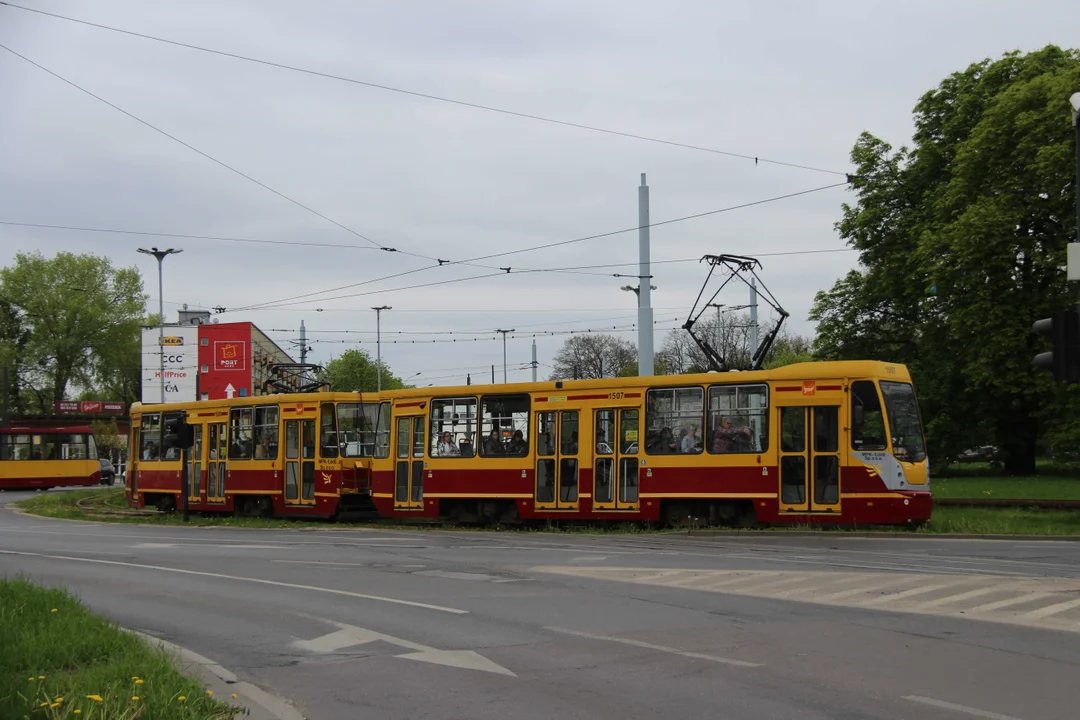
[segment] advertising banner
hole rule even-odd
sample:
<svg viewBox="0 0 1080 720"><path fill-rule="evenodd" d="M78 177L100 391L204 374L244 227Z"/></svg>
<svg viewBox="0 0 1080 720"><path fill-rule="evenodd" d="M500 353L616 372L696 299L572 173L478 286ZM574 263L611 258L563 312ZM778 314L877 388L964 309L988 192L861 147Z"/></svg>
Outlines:
<svg viewBox="0 0 1080 720"><path fill-rule="evenodd" d="M158 328L145 328L142 334L142 403L162 403L161 364L164 370L164 402L188 402L196 400L199 346L199 327L165 327L160 347Z"/></svg>

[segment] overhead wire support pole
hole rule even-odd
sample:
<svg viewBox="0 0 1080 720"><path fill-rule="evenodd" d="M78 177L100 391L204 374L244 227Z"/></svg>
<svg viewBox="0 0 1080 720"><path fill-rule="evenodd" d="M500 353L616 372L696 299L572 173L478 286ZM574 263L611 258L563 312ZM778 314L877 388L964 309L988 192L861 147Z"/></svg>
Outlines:
<svg viewBox="0 0 1080 720"><path fill-rule="evenodd" d="M507 365L506 342L507 334L516 331L515 329L497 329L496 332L502 334L503 338L503 368L504 384L507 384ZM493 378L493 384L494 382L494 376Z"/></svg>
<svg viewBox="0 0 1080 720"><path fill-rule="evenodd" d="M386 310L391 310L392 306L380 306L371 308L376 311L377 317L377 362L376 366L377 384L377 392L381 392L381 376L382 372L381 361L381 311Z"/></svg>
<svg viewBox="0 0 1080 720"><path fill-rule="evenodd" d="M639 288L638 297L639 301L638 314L638 375L642 377L654 376L653 327L653 311L651 305L650 227L649 187L646 182L646 174L642 172L640 185L638 189L639 221Z"/></svg>

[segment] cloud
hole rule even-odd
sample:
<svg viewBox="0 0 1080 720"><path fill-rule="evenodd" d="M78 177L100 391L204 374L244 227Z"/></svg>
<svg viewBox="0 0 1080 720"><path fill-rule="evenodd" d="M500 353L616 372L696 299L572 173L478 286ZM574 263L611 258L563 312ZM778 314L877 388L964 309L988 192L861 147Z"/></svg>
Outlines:
<svg viewBox="0 0 1080 720"><path fill-rule="evenodd" d="M358 4L261 2L149 4L126 0L94 5L54 0L34 7L129 29L483 104L840 171L859 132L867 129L899 145L911 135L910 107L947 74L1002 51L1068 43L1080 11L1067 3L915 3L900 7L866 3L552 2L527 6L480 0L447 3L377 2ZM634 226L640 172L648 173L654 222L828 184L833 176L567 128L234 61L0 7L0 42L376 242L438 258L459 259ZM367 242L237 176L0 50L0 83L8 100L0 122L0 220L358 245ZM442 267L356 288L380 294L226 315L226 319L251 319L287 348L302 318L319 341L312 359L323 362L361 336L320 330L374 331L373 305L393 305L383 317L383 356L400 372L446 376L445 368L479 368L502 363L502 341L419 344L393 332L493 331L506 326L543 330L629 325L637 314L633 295L618 290L633 279L573 274L518 274L397 292L392 288L484 274L480 268ZM165 299L174 305L239 307L364 281L432 264L406 255L367 250L266 246L1 227L4 261L27 249L94 251L142 269L156 308L156 268L134 249L154 243L185 248L165 265ZM749 254L841 247L833 227L849 194L840 189L653 229L652 256L658 260L725 252ZM814 295L854 267L854 253L765 257L763 278L792 316L792 330L812 333L806 316ZM637 262L637 233L491 260L494 266L533 268ZM654 265L656 317L684 319L706 274L704 265ZM529 361L529 337L508 340L510 363ZM540 362L549 362L563 338L539 337ZM742 290L719 302L746 302Z"/></svg>

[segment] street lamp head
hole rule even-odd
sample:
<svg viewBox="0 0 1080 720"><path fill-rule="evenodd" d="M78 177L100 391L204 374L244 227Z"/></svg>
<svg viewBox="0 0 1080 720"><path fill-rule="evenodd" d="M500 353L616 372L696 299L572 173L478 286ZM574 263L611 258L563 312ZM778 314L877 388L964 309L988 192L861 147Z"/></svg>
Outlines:
<svg viewBox="0 0 1080 720"><path fill-rule="evenodd" d="M144 248L138 248L138 252L153 256L160 262L167 256L171 254L178 254L183 252L183 250L170 248L163 250L158 249L155 245L152 248L148 250Z"/></svg>
<svg viewBox="0 0 1080 720"><path fill-rule="evenodd" d="M1078 118L1080 118L1080 92L1076 92L1070 97L1070 101L1072 109L1073 122L1074 126L1078 124Z"/></svg>

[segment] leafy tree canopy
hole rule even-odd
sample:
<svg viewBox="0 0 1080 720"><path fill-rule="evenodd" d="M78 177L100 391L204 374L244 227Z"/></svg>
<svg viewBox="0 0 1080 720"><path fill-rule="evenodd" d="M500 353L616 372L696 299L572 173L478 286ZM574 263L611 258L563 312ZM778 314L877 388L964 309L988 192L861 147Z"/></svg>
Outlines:
<svg viewBox="0 0 1080 720"><path fill-rule="evenodd" d="M895 150L885 141L863 133L850 155L857 168L854 205L844 204L838 232L860 255L861 267L818 295L810 318L819 321L815 351L821 358L876 358L905 363L912 370L920 396L933 457L945 461L966 446L991 440L1005 452L1007 470L1032 473L1040 428L1070 414L1072 402L1047 373L1036 372L1031 358L1045 348L1030 329L1033 323L1070 303L1064 275L1065 249L1075 232L1075 144L1068 97L1080 88L1080 52L1050 46L1030 54L1010 53L997 60L985 60L953 74L921 98L915 108L913 147Z"/></svg>
<svg viewBox="0 0 1080 720"><path fill-rule="evenodd" d="M550 379L593 379L617 377L624 374L632 363L636 364L637 352L635 345L620 337L604 334L571 335L565 342L553 359L553 371Z"/></svg>
<svg viewBox="0 0 1080 720"><path fill-rule="evenodd" d="M332 390L348 392L358 391L365 392L376 392L378 385L379 375L377 371L377 364L365 350L351 349L346 351L340 356L329 361L324 368L323 379L330 384ZM381 367L381 386L383 390L402 389L405 385L402 380L391 373L384 362Z"/></svg>
<svg viewBox="0 0 1080 720"><path fill-rule="evenodd" d="M71 388L103 387L113 390L111 396L129 402L137 399L140 355L139 339L146 296L136 268L114 268L108 258L89 254L59 253L50 259L37 252L16 254L14 265L0 269L0 360L6 363L11 373L13 409L16 413L52 411L54 401L64 399Z"/></svg>

